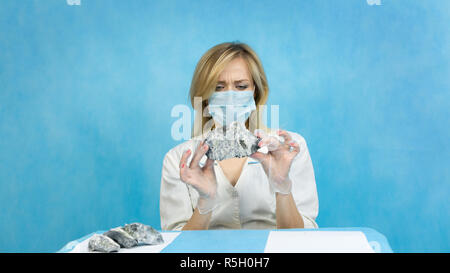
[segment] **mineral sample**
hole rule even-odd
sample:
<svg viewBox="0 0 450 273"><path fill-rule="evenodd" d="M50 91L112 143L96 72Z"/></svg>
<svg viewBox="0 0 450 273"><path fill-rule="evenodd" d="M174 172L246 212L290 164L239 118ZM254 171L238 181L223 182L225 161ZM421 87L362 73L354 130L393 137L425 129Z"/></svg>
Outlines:
<svg viewBox="0 0 450 273"><path fill-rule="evenodd" d="M257 137L247 130L244 124L236 121L225 127L220 127L213 130L206 136L205 143L210 147L206 154L207 157L214 160L221 160L238 157L240 158L248 156L254 153L259 149L258 144L261 139Z"/></svg>
<svg viewBox="0 0 450 273"><path fill-rule="evenodd" d="M131 223L133 224L128 224L121 228L125 231L130 235L136 240L138 245L155 245L164 243L164 241L162 235L157 231L150 226L139 223Z"/></svg>
<svg viewBox="0 0 450 273"><path fill-rule="evenodd" d="M120 247L129 248L136 246L138 244L136 239L134 238L120 227L118 227L105 232L103 235L107 236L112 239L120 245Z"/></svg>
<svg viewBox="0 0 450 273"><path fill-rule="evenodd" d="M115 242L110 238L106 236L99 234L94 234L91 238L88 243L88 247L89 251L110 252L115 252L119 251L120 247L120 245Z"/></svg>

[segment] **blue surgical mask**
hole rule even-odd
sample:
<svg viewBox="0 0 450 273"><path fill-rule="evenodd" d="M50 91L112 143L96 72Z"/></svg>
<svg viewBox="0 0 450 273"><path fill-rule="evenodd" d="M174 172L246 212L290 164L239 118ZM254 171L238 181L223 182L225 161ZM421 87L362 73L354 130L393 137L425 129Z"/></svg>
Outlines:
<svg viewBox="0 0 450 273"><path fill-rule="evenodd" d="M253 95L255 91L234 91L231 90L227 91L214 92L208 101L208 109L210 114L214 120L222 125L229 125L231 122L236 121L243 123L248 119L252 111L256 110L256 107Z"/></svg>

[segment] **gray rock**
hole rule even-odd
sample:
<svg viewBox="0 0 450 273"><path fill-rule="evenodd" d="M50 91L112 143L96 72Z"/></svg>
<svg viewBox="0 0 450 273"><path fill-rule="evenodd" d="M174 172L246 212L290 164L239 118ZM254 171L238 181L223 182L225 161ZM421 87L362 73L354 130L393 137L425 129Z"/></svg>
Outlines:
<svg viewBox="0 0 450 273"><path fill-rule="evenodd" d="M115 242L110 238L106 236L99 234L94 234L91 238L88 243L88 247L89 251L93 252L94 251L103 252L107 252L107 253L111 252L115 252L119 251L120 247L120 245Z"/></svg>
<svg viewBox="0 0 450 273"><path fill-rule="evenodd" d="M244 124L234 121L226 127L220 127L215 129L208 133L205 142L210 147L206 154L208 158L219 161L230 158L240 158L248 156L256 152L259 148L258 143L261 139L257 137L247 130Z"/></svg>
<svg viewBox="0 0 450 273"><path fill-rule="evenodd" d="M121 246L119 247L130 248L138 245L137 240L135 239L129 234L120 227L118 227L105 232L103 235L107 236L116 242Z"/></svg>
<svg viewBox="0 0 450 273"><path fill-rule="evenodd" d="M122 229L128 233L130 235L136 240L138 245L155 245L164 243L164 241L162 235L156 230L150 226L139 223L131 223L133 224L128 224L123 227Z"/></svg>

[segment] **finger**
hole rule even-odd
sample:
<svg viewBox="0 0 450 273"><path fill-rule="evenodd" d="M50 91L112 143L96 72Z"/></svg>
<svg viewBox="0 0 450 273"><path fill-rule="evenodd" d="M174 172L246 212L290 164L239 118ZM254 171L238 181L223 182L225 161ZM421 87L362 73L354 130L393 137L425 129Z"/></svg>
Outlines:
<svg viewBox="0 0 450 273"><path fill-rule="evenodd" d="M194 168L199 166L199 163L204 154L208 151L209 148L207 144L206 145L204 140L201 142L200 142L193 156L193 158L190 165L190 168Z"/></svg>
<svg viewBox="0 0 450 273"><path fill-rule="evenodd" d="M289 146L293 148L292 153L294 153L296 155L300 152L300 148L299 143L298 143L295 141L291 141L289 144Z"/></svg>
<svg viewBox="0 0 450 273"><path fill-rule="evenodd" d="M272 143L275 139L272 136L268 136L263 138L259 141L258 146L261 147L266 146Z"/></svg>
<svg viewBox="0 0 450 273"><path fill-rule="evenodd" d="M209 169L213 169L214 164L214 160L209 158L206 160L205 166L202 168Z"/></svg>
<svg viewBox="0 0 450 273"><path fill-rule="evenodd" d="M255 129L254 131L254 135L260 138L264 138L268 135L267 134L264 130L260 129Z"/></svg>
<svg viewBox="0 0 450 273"><path fill-rule="evenodd" d="M260 148L256 151L259 152L260 152L264 154L267 154L269 151L267 146L264 146Z"/></svg>
<svg viewBox="0 0 450 273"><path fill-rule="evenodd" d="M284 138L285 143L288 143L292 141L292 137L291 136L287 131L283 130L279 130L278 129L277 134L280 136Z"/></svg>
<svg viewBox="0 0 450 273"><path fill-rule="evenodd" d="M255 159L260 162L265 162L263 161L267 160L268 155L260 152L256 152L252 154L251 153L250 157Z"/></svg>
<svg viewBox="0 0 450 273"><path fill-rule="evenodd" d="M279 140L276 138L272 136L271 136L263 138L259 143L258 146L261 147L267 146L267 147L269 151L273 151L279 148L280 144L281 144Z"/></svg>
<svg viewBox="0 0 450 273"><path fill-rule="evenodd" d="M185 183L189 180L187 170L189 169L187 165L187 160L191 154L191 150L189 149L185 151L184 151L180 160L179 169L180 167L180 173L179 173L181 181Z"/></svg>
<svg viewBox="0 0 450 273"><path fill-rule="evenodd" d="M181 169L185 168L187 164L187 160L191 154L191 150L189 149L185 151L184 151L180 160L179 168Z"/></svg>

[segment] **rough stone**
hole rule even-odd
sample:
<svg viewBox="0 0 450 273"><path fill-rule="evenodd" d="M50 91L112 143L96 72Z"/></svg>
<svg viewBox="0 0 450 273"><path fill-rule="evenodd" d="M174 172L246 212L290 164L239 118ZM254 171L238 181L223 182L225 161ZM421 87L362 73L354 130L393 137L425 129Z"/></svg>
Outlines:
<svg viewBox="0 0 450 273"><path fill-rule="evenodd" d="M225 127L220 127L215 129L208 133L205 142L209 147L206 156L211 159L219 161L230 158L240 158L248 156L256 152L259 148L258 143L261 139L257 137L247 130L244 124L236 121Z"/></svg>
<svg viewBox="0 0 450 273"><path fill-rule="evenodd" d="M120 245L120 247L129 248L133 247L138 245L137 240L134 238L120 227L118 227L105 232L103 235L107 236L112 239Z"/></svg>
<svg viewBox="0 0 450 273"><path fill-rule="evenodd" d="M103 252L107 252L107 253L111 252L115 252L119 251L120 247L120 245L118 244L110 238L106 236L99 234L94 234L90 239L88 243L88 247L89 251L94 252L94 251Z"/></svg>
<svg viewBox="0 0 450 273"><path fill-rule="evenodd" d="M123 227L122 229L128 233L130 235L136 240L138 245L155 245L164 243L164 241L162 235L156 230L150 226L139 223L131 223L133 224L128 224Z"/></svg>

